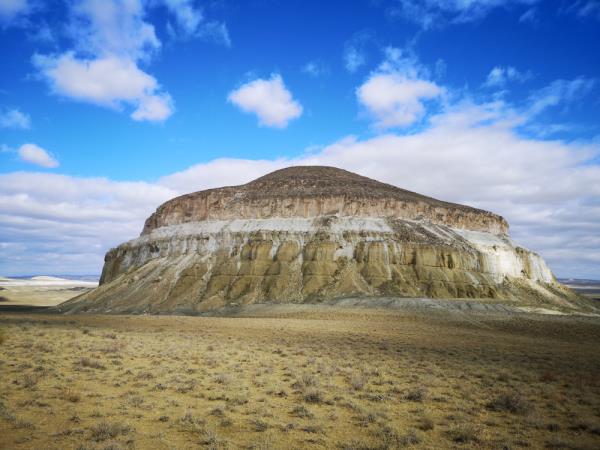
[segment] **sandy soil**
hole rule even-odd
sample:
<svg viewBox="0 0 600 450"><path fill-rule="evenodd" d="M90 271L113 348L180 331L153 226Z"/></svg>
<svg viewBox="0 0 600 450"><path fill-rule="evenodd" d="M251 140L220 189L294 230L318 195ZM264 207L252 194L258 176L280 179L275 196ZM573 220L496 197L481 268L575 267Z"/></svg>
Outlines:
<svg viewBox="0 0 600 450"><path fill-rule="evenodd" d="M123 316L0 314L0 448L122 449L223 448L337 448L342 449L443 448L531 448L600 449L600 364L600 319L587 317L551 316L461 308L451 311L441 309L295 308L256 308L252 311L237 311L237 317Z"/></svg>

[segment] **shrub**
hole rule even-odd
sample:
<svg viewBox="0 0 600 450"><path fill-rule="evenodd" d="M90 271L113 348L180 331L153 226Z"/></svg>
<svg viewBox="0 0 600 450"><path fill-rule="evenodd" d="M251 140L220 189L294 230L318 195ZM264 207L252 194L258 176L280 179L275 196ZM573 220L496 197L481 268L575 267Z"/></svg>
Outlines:
<svg viewBox="0 0 600 450"><path fill-rule="evenodd" d="M20 429L35 429L35 425L32 422L19 419L21 420L17 420L14 424L15 428Z"/></svg>
<svg viewBox="0 0 600 450"><path fill-rule="evenodd" d="M461 443L478 442L480 432L479 428L472 424L461 424L454 427L448 431L448 435L453 441L457 443Z"/></svg>
<svg viewBox="0 0 600 450"><path fill-rule="evenodd" d="M418 428L423 431L428 431L433 430L435 426L434 422L431 418L427 417L423 417L420 422Z"/></svg>
<svg viewBox="0 0 600 450"><path fill-rule="evenodd" d="M224 417L225 415L225 413L222 408L217 408L219 407L212 409L209 414L216 417Z"/></svg>
<svg viewBox="0 0 600 450"><path fill-rule="evenodd" d="M91 368L98 369L105 369L105 367L100 361L93 359L85 357L81 357L77 364L81 367Z"/></svg>
<svg viewBox="0 0 600 450"><path fill-rule="evenodd" d="M389 426L384 426L380 432L379 439L382 444L376 448L393 449L419 444L421 440L415 431L411 430L406 434L401 434L396 430Z"/></svg>
<svg viewBox="0 0 600 450"><path fill-rule="evenodd" d="M303 418L305 417L307 418L311 418L315 416L304 406L302 405L298 405L300 406L296 406L292 411L292 415Z"/></svg>
<svg viewBox="0 0 600 450"><path fill-rule="evenodd" d="M307 433L314 434L323 433L323 429L321 426L317 425L308 425L304 427L301 430Z"/></svg>
<svg viewBox="0 0 600 450"><path fill-rule="evenodd" d="M318 379L313 375L308 373L303 373L298 381L299 387L304 388L310 387L314 387L318 386Z"/></svg>
<svg viewBox="0 0 600 450"><path fill-rule="evenodd" d="M260 432L266 431L269 427L268 423L259 419L255 419L251 421L251 424L255 431Z"/></svg>
<svg viewBox="0 0 600 450"><path fill-rule="evenodd" d="M96 426L91 427L92 439L97 442L113 439L120 435L125 435L129 433L131 429L128 425L115 422L100 421Z"/></svg>
<svg viewBox="0 0 600 450"><path fill-rule="evenodd" d="M499 395L487 404L487 408L493 411L504 411L516 414L523 414L530 410L530 406L524 398L519 393L513 392L511 393L504 393Z"/></svg>
<svg viewBox="0 0 600 450"><path fill-rule="evenodd" d="M81 398L81 395L77 392L71 389L65 389L62 393L62 398L67 401L74 403L79 402Z"/></svg>
<svg viewBox="0 0 600 450"><path fill-rule="evenodd" d="M220 374L218 374L215 378L215 382L219 384L223 384L227 385L227 384L231 383L232 379L231 375L222 373Z"/></svg>
<svg viewBox="0 0 600 450"><path fill-rule="evenodd" d="M38 382L38 377L34 375L29 374L25 374L23 377L23 387L29 389L33 388Z"/></svg>
<svg viewBox="0 0 600 450"><path fill-rule="evenodd" d="M359 391L357 390L362 390L366 382L364 377L360 374L353 374L350 380L350 384L352 388L353 389Z"/></svg>
<svg viewBox="0 0 600 450"><path fill-rule="evenodd" d="M426 390L421 387L417 387L419 388L414 388L409 390L404 396L404 399L410 401L417 402L421 402L425 399L426 395Z"/></svg>
<svg viewBox="0 0 600 450"><path fill-rule="evenodd" d="M303 397L304 400L309 403L319 403L323 402L324 398L323 393L317 389L309 389L304 392Z"/></svg>

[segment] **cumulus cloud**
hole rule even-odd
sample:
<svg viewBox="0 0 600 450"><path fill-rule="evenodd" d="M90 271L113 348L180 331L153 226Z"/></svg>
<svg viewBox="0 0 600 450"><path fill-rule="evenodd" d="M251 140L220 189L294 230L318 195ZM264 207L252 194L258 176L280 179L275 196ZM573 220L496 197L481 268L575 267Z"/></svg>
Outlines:
<svg viewBox="0 0 600 450"><path fill-rule="evenodd" d="M291 120L295 119L301 116L303 109L299 102L293 99L291 92L285 87L282 77L278 74L273 74L270 79L257 79L243 85L239 88L231 92L228 96L228 101L236 105L244 112L256 114L259 119L259 125L279 128L285 128Z"/></svg>
<svg viewBox="0 0 600 450"><path fill-rule="evenodd" d="M387 48L385 60L356 91L357 98L375 120L375 126L379 128L404 127L410 126L422 118L425 114L425 101L437 98L443 94L444 90L435 83L423 78L427 76L427 71L410 55L404 56L402 50L395 48Z"/></svg>
<svg viewBox="0 0 600 450"><path fill-rule="evenodd" d="M78 59L70 52L57 57L50 57L38 55L34 56L34 63L48 81L54 93L71 98L113 108L120 109L123 104L132 105L135 109L131 114L132 119L139 120L161 121L167 119L173 112L172 102L169 95L162 91L155 78L139 69L135 63L129 59L110 56L88 60Z"/></svg>
<svg viewBox="0 0 600 450"><path fill-rule="evenodd" d="M71 3L71 20L67 27L77 51L85 55L91 55L102 57L109 55L136 61L149 59L155 51L159 49L161 44L156 35L154 26L145 20L146 11L144 2L140 0L84 0Z"/></svg>
<svg viewBox="0 0 600 450"><path fill-rule="evenodd" d="M165 0L155 1L133 0L83 0L68 3L69 20L65 28L72 42L72 48L59 54L44 55L36 54L32 59L34 66L39 70L40 78L47 81L53 93L76 100L119 110L127 110L131 118L138 121L162 122L174 113L174 103L169 93L162 88L154 77L141 68L141 64L150 62L162 46L153 26L147 19L149 9L163 4L175 19L178 29L187 37L197 37L230 43L225 23L206 21L201 11L189 0Z"/></svg>
<svg viewBox="0 0 600 450"><path fill-rule="evenodd" d="M28 129L30 128L31 122L29 115L20 111L17 109L9 109L4 111L0 110L0 127L5 128Z"/></svg>
<svg viewBox="0 0 600 450"><path fill-rule="evenodd" d="M413 124L425 114L424 100L432 99L441 95L442 89L434 83L428 81L409 79L399 74L376 74L372 76L361 86L357 90L357 96L359 100L376 120L375 126L380 128L405 127Z"/></svg>
<svg viewBox="0 0 600 450"><path fill-rule="evenodd" d="M33 63L50 86L53 93L76 100L120 110L125 106L132 107L131 117L135 120L164 121L173 113L173 103L168 93L163 91L155 78L139 68L137 60L148 60L161 45L155 33L154 27L144 20L145 11L144 4L139 0L133 0L125 2L114 0L86 0L71 4L71 21L68 28L76 49L57 55L35 55L32 59Z"/></svg>
<svg viewBox="0 0 600 450"><path fill-rule="evenodd" d="M466 1L460 0L423 0L419 1L407 0L396 0L393 5L389 10L390 15L402 17L416 23L423 28L426 29L443 26L449 23L464 23L476 21L481 19L497 8L505 8L522 5L532 5L538 3L539 0L470 0Z"/></svg>
<svg viewBox="0 0 600 450"><path fill-rule="evenodd" d="M17 151L19 158L23 161L36 165L47 168L55 168L59 166L59 162L54 158L44 149L35 144L29 143L21 146Z"/></svg>
<svg viewBox="0 0 600 450"><path fill-rule="evenodd" d="M496 88L502 88L509 82L522 82L526 81L532 77L532 75L529 71L524 73L511 66L496 66L490 71L484 84L485 87Z"/></svg>
<svg viewBox="0 0 600 450"><path fill-rule="evenodd" d="M14 20L20 16L27 14L30 10L31 6L28 0L0 0L0 24L10 24Z"/></svg>

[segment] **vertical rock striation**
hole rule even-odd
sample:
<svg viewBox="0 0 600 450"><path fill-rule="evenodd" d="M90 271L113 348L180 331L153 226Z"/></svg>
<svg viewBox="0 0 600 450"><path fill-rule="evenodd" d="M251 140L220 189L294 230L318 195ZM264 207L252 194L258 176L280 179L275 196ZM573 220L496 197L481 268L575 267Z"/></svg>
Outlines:
<svg viewBox="0 0 600 450"><path fill-rule="evenodd" d="M99 288L64 304L62 311L87 311L149 313L171 312L194 313L226 306L263 302L315 302L349 296L381 296L494 299L524 303L549 303L561 308L576 308L578 297L556 282L550 270L538 255L514 244L508 236L508 224L502 217L486 211L433 199L336 168L305 166L278 170L245 185L202 191L175 198L163 204L147 220L140 237L107 252Z"/></svg>

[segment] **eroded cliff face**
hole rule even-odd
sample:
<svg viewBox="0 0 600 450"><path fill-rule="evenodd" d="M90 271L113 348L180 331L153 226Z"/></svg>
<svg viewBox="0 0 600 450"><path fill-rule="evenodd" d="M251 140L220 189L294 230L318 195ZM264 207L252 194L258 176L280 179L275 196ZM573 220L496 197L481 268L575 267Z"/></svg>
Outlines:
<svg viewBox="0 0 600 450"><path fill-rule="evenodd" d="M228 188L219 190L207 191L177 198L164 204L146 221L142 235L148 234L158 228L174 225L211 220L255 219L276 218L313 218L327 216L404 219L412 220L418 218L432 223L456 228L490 232L496 234L507 234L509 225L502 217L488 212L475 209L448 205L429 204L423 201L410 201L393 198L375 199L377 198L350 197L345 195L333 196L305 197L250 198L242 193Z"/></svg>
<svg viewBox="0 0 600 450"><path fill-rule="evenodd" d="M574 308L578 300L576 295L557 283L544 261L537 255L515 245L508 236L508 225L502 217L486 211L438 200L332 167L292 167L271 173L245 185L208 190L185 195L166 202L147 220L140 237L107 252L99 288L62 305L62 311L133 312L138 313L201 312L225 306L264 302L315 302L350 296L382 296L501 299L523 303L540 301L564 308Z"/></svg>
<svg viewBox="0 0 600 450"><path fill-rule="evenodd" d="M208 221L163 227L114 249L107 254L100 288L64 306L71 311L150 313L171 312L190 313L206 311L228 305L240 305L261 302L287 303L314 302L348 296L381 296L502 299L522 302L524 297L552 302L558 307L573 308L571 293L556 283L552 273L538 255L516 246L506 236L458 229L417 221L329 216L314 219L291 218Z"/></svg>

